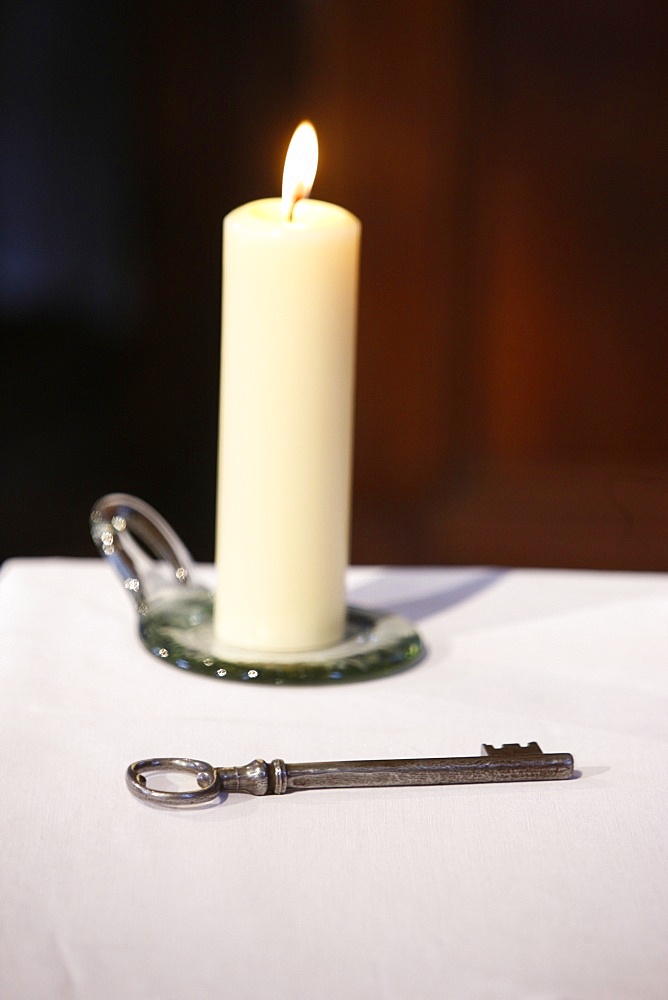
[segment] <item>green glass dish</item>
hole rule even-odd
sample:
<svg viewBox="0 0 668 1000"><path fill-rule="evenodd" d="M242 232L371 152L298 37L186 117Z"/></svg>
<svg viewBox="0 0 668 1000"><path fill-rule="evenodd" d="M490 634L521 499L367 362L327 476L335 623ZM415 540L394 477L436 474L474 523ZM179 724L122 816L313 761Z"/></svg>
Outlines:
<svg viewBox="0 0 668 1000"><path fill-rule="evenodd" d="M139 629L143 643L151 653L177 666L222 679L259 683L286 684L316 684L357 681L391 674L415 663L423 650L420 638L408 621L396 615L379 613L351 607L347 609L346 634L340 643L328 648L299 653L260 653L223 645L215 637L212 626L213 597L210 592L194 588L186 593L158 601L140 618Z"/></svg>
<svg viewBox="0 0 668 1000"><path fill-rule="evenodd" d="M213 631L213 594L194 582L189 553L174 531L154 509L137 498L121 494L110 494L98 500L90 516L91 534L102 556L111 562L135 602L141 640L150 653L174 666L220 679L259 684L321 684L344 683L382 677L404 670L418 662L425 653L421 638L410 621L394 613L347 607L345 635L339 643L327 648L298 653L250 651L227 645L218 640Z"/></svg>

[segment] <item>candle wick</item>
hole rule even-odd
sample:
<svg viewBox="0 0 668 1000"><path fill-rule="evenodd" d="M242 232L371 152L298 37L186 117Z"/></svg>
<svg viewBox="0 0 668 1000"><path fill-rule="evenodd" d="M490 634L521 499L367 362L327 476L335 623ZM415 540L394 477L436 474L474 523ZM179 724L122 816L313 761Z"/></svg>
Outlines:
<svg viewBox="0 0 668 1000"><path fill-rule="evenodd" d="M298 182L293 193L287 217L287 222L292 222L295 207L298 202L307 196L307 192L303 182Z"/></svg>

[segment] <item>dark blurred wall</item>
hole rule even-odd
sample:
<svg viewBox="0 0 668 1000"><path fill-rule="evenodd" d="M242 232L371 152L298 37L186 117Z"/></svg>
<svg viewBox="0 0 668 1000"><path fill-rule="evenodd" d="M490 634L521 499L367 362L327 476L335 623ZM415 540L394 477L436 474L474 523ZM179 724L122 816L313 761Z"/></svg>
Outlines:
<svg viewBox="0 0 668 1000"><path fill-rule="evenodd" d="M221 219L234 205L279 190L282 152L294 125L303 14L295 2L150 2L98 5L79 0L5 0L2 9L2 91L0 168L3 181L0 241L0 320L3 344L0 392L1 463L0 558L16 554L94 554L87 528L88 511L99 494L117 490L135 493L155 505L176 525L198 558L212 558L213 547L220 326Z"/></svg>
<svg viewBox="0 0 668 1000"><path fill-rule="evenodd" d="M213 554L220 300L220 227L223 214L244 201L279 193L284 151L295 123L309 116L318 127L322 157L313 195L348 206L364 221L352 560L374 562L471 562L668 569L668 481L666 293L666 15L660 3L418 0L378 4L357 0L305 0L91 5L79 0L6 0L2 7L0 306L3 346L0 404L0 554L93 554L85 520L94 498L111 490L134 491L162 511L200 559Z"/></svg>
<svg viewBox="0 0 668 1000"><path fill-rule="evenodd" d="M0 7L0 328L2 343L0 367L0 555L80 551L86 492L104 481L114 452L115 408L123 392L115 360L134 343L140 289L139 254L132 158L129 64L126 23L120 12L106 18L100 7L71 0L5 0Z"/></svg>

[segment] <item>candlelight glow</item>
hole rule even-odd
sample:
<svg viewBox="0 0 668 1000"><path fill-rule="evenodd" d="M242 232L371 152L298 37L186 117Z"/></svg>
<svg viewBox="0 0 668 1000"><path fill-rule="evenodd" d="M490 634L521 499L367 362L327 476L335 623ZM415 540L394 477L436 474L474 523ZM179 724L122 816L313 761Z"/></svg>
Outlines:
<svg viewBox="0 0 668 1000"><path fill-rule="evenodd" d="M283 176L282 195L282 206L284 218L291 221L295 204L300 200L309 196L316 173L318 161L318 139L314 128L311 122L305 121L298 126L293 135L287 151Z"/></svg>

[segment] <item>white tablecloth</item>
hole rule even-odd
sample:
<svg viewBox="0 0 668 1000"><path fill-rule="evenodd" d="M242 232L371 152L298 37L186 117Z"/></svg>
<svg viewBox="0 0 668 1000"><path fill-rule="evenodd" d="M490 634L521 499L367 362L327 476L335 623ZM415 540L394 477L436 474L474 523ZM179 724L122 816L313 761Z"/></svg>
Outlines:
<svg viewBox="0 0 668 1000"><path fill-rule="evenodd" d="M96 560L19 560L6 563L0 577L0 737L3 764L0 788L0 996L9 1000L128 1000L362 998L401 1000L662 1000L668 995L666 838L668 575L551 571L358 569L349 574L353 602L398 609L416 620L430 651L423 663L394 678L323 688L256 687L189 674L151 657L139 643L133 606L109 567ZM192 811L158 809L132 798L123 783L126 765L156 755L193 756L219 764L243 764L255 757L309 760L478 754L480 744L532 741L549 751L573 753L580 777L562 782L305 792L266 799L232 794L221 804Z"/></svg>

